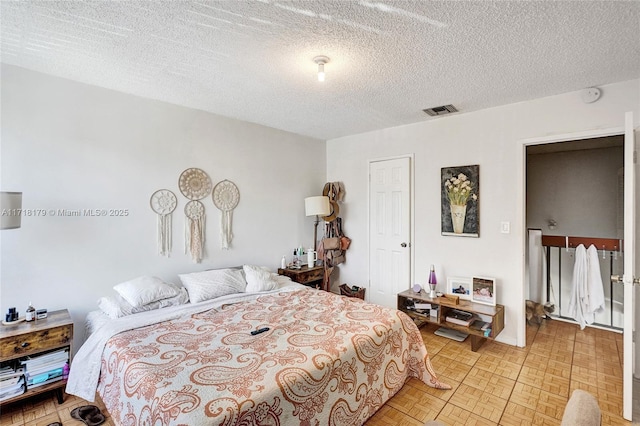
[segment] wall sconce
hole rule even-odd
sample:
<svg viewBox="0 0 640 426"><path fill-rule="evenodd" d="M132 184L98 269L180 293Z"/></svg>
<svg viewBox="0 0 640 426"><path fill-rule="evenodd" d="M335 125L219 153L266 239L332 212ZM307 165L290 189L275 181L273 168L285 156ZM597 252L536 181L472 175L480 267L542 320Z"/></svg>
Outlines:
<svg viewBox="0 0 640 426"><path fill-rule="evenodd" d="M551 230L555 230L557 225L557 223L556 221L552 219L548 219L547 225L548 223L548 228Z"/></svg>
<svg viewBox="0 0 640 426"><path fill-rule="evenodd" d="M317 56L313 58L313 60L317 65L318 63L318 81L320 82L324 82L325 78L324 65L329 62L330 59L326 56Z"/></svg>
<svg viewBox="0 0 640 426"><path fill-rule="evenodd" d="M7 211L7 214L0 215L0 229L3 230L20 228L21 224L22 210L22 192L14 192L0 191L0 211Z"/></svg>

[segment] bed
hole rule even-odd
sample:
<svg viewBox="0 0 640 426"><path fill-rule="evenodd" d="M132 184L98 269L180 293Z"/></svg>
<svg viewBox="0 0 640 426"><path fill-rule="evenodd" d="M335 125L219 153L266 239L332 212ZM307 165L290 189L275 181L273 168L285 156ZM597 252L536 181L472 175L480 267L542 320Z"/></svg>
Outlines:
<svg viewBox="0 0 640 426"><path fill-rule="evenodd" d="M158 425L312 425L316 424L349 425L362 424L399 390L409 377L414 377L435 388L450 389L437 379L419 331L409 317L399 311L291 283L274 290L227 295L200 303L175 306L104 322L94 330L74 359L66 391L92 401L97 390L115 423L125 425L153 424ZM250 332L263 328L269 329L254 336Z"/></svg>

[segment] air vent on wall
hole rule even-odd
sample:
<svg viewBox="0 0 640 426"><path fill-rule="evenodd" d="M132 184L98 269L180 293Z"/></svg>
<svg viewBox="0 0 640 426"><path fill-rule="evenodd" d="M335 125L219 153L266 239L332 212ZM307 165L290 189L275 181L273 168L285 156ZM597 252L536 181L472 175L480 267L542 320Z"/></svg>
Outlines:
<svg viewBox="0 0 640 426"><path fill-rule="evenodd" d="M449 104L449 105L434 107L422 110L430 116L438 116L453 113L458 111L453 105Z"/></svg>

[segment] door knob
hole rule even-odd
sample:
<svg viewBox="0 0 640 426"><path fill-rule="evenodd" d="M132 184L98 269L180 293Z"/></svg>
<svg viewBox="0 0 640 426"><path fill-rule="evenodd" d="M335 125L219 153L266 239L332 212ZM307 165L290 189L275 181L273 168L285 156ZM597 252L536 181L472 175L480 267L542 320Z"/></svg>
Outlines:
<svg viewBox="0 0 640 426"><path fill-rule="evenodd" d="M402 245L400 246L404 248L407 247L407 244L403 242L404 243L399 244Z"/></svg>

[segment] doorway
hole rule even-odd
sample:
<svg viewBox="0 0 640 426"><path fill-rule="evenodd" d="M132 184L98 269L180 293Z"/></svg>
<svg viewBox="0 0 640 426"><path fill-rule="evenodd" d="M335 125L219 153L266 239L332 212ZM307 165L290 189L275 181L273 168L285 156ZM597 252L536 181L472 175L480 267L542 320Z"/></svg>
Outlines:
<svg viewBox="0 0 640 426"><path fill-rule="evenodd" d="M579 244L583 244L586 250L592 244L597 250L597 268L600 276L604 309L596 314L594 324L609 329L621 331L623 327L623 286L610 280L611 275L623 273L623 260L622 243L624 228L624 194L623 190L624 142L623 134L604 137L526 146L526 228L541 230L542 256L531 256L529 260L531 267L545 272L530 278L527 299L555 306L552 318L571 320L578 319L569 309L573 289L572 282L576 260L574 251Z"/></svg>
<svg viewBox="0 0 640 426"><path fill-rule="evenodd" d="M524 163L527 159L527 147L531 145L542 145L565 142L572 140L586 140L624 134L624 240L622 244L624 248L624 299L627 303L624 309L624 346L621 341L618 346L625 348L619 350L624 359L623 387L624 415L625 419L631 419L632 413L632 370L634 362L632 336L633 332L632 325L634 318L633 313L634 303L632 279L636 276L634 269L638 269L638 260L635 256L635 242L638 238L636 223L635 199L637 195L638 181L637 163L635 159L635 149L633 121L633 114L629 111L625 116L625 128L594 130L571 135L561 135L539 138L534 138L522 141ZM524 166L523 181L523 188L526 196L527 170ZM523 270L523 277L526 283L530 266L525 264ZM528 296L530 288L528 283L523 286L524 290L523 295ZM522 198L524 216L529 212L524 198ZM586 191L590 189L591 178L587 182ZM524 324L521 330L521 336L524 336L525 329ZM593 350L597 350L597 345L593 345ZM524 223L528 223L525 216Z"/></svg>

